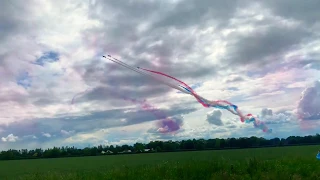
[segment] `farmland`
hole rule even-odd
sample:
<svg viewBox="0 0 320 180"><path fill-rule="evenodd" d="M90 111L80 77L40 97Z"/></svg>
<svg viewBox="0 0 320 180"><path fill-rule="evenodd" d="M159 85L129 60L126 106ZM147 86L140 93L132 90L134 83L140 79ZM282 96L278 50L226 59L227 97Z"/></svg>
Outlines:
<svg viewBox="0 0 320 180"><path fill-rule="evenodd" d="M320 179L320 161L315 158L317 152L320 148L320 146L295 146L293 147L278 147L268 148L203 151L182 152L160 153L137 154L85 157L24 160L0 161L0 179L99 179L251 179L291 179Z"/></svg>

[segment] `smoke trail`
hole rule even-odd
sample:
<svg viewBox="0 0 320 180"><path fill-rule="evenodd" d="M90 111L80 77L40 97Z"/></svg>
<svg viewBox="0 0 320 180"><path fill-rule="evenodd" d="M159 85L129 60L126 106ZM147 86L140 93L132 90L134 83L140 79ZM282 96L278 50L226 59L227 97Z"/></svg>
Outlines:
<svg viewBox="0 0 320 180"><path fill-rule="evenodd" d="M243 115L241 111L239 110L237 106L225 100L222 100L210 101L198 95L189 85L178 79L174 77L161 72L146 69L139 67L135 68L115 58L114 58L110 55L108 55L108 59L105 55L103 57L122 66L144 75L146 75L155 79L156 80L165 84L172 88L180 90L180 91L190 95L194 96L198 102L202 104L205 108L213 107L227 110L234 114L239 116L242 123L243 122L249 123L253 122L254 127L263 130L263 132L270 133L272 132L272 129L269 129L264 122L261 121L255 117L251 114ZM173 85L152 75L146 73L146 72L150 72L151 73L156 74L167 77L174 80L179 83L181 84L177 85Z"/></svg>
<svg viewBox="0 0 320 180"><path fill-rule="evenodd" d="M119 93L121 91L117 91L117 89L109 89L109 90L112 95L122 99L126 101L129 101L134 104L139 104L141 108L142 109L151 113L158 119L156 120L161 120L156 124L158 131L158 132L165 133L171 133L176 131L180 129L180 124L176 122L173 118L169 117L162 111L158 109L154 106L148 103L144 99L143 101L132 98L129 97ZM89 88L84 91L77 94L73 97L71 101L71 105L73 105L78 97L83 96L87 93L88 93L91 88ZM109 85L116 85L116 81L110 78ZM116 68L108 68L107 72L111 73Z"/></svg>

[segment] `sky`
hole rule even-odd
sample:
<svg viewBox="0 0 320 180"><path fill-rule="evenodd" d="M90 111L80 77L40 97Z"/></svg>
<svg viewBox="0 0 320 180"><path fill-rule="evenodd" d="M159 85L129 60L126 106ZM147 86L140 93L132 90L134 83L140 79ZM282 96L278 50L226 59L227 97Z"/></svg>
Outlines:
<svg viewBox="0 0 320 180"><path fill-rule="evenodd" d="M0 149L45 148L56 146L71 146L82 147L100 145L117 145L158 140L176 140L206 138L250 137L254 136L267 138L312 135L316 134L320 123L320 22L318 22L320 1L276 0L263 1L231 0L165 0L161 1L151 0L122 1L106 0L67 0L42 1L38 0L2 0L0 6ZM268 135L250 124L242 123L239 118L228 111L204 107L192 97L130 70L122 67L101 57L107 53L130 65L160 71L173 76L193 86L198 94L210 100L227 100L237 105L243 113L251 113L266 123L274 132ZM159 127L166 125L160 119L169 119L177 124L171 133L162 134L158 131Z"/></svg>

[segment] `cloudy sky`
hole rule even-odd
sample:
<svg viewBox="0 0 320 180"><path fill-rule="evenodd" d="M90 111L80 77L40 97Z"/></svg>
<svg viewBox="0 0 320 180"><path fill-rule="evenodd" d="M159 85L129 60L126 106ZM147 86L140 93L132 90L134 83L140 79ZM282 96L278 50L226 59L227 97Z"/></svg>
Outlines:
<svg viewBox="0 0 320 180"><path fill-rule="evenodd" d="M303 1L293 0L246 1L228 0L165 0L161 1L87 0L80 1L2 0L0 6L0 149L48 147L68 145L81 147L100 144L131 144L135 142L147 142L151 140L178 140L192 138L222 138L246 136L258 136L268 138L315 134L320 117L320 34L319 11L320 1L316 0ZM227 111L221 111L210 108L205 108L191 96L184 94L102 58L105 54L110 54L133 66L138 66L167 73L195 86L197 93L211 100L224 99L238 105L241 111L257 116L274 130L272 134L266 134L252 125L241 123L238 117ZM162 134L158 130L171 120L175 125L172 133ZM161 119L168 119L164 123Z"/></svg>

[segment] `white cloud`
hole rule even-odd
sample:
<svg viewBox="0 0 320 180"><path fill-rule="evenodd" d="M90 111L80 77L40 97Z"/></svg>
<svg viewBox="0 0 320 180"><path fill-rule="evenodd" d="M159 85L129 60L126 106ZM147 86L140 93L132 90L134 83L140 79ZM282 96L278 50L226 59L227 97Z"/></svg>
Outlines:
<svg viewBox="0 0 320 180"><path fill-rule="evenodd" d="M62 133L61 134L68 136L73 134L76 132L74 130L70 131L63 130L59 131Z"/></svg>
<svg viewBox="0 0 320 180"><path fill-rule="evenodd" d="M298 104L297 111L298 115L299 113L299 118L303 119L304 120L319 120L320 118L320 81L315 81L313 85L306 88L302 93L302 95Z"/></svg>
<svg viewBox="0 0 320 180"><path fill-rule="evenodd" d="M42 132L42 135L48 138L52 137L51 134Z"/></svg>
<svg viewBox="0 0 320 180"><path fill-rule="evenodd" d="M25 139L39 139L34 135L27 135L22 137Z"/></svg>
<svg viewBox="0 0 320 180"><path fill-rule="evenodd" d="M18 136L14 136L13 134L9 134L7 137L3 137L0 139L4 142L15 142L19 139Z"/></svg>

